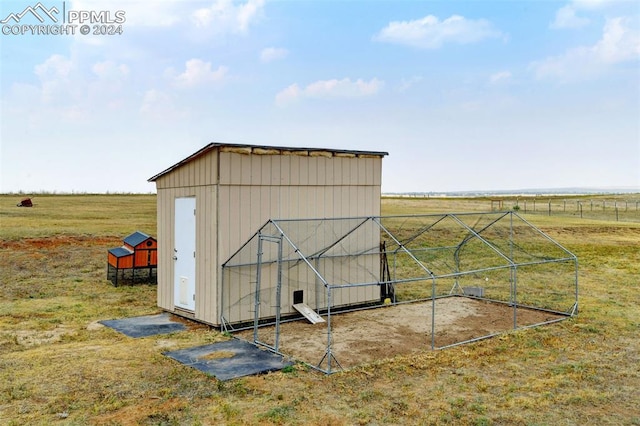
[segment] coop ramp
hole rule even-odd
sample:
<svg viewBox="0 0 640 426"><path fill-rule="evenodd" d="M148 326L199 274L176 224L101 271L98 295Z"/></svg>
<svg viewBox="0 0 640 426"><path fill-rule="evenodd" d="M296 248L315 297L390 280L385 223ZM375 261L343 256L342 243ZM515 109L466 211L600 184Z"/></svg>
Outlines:
<svg viewBox="0 0 640 426"><path fill-rule="evenodd" d="M292 305L294 309L304 316L310 323L315 324L325 322L323 318L307 305L303 303L299 303Z"/></svg>

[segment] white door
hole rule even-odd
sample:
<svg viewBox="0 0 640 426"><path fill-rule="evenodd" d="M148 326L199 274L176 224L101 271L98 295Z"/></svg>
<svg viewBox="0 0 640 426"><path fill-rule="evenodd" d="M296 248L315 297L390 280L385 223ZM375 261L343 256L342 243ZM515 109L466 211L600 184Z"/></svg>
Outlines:
<svg viewBox="0 0 640 426"><path fill-rule="evenodd" d="M196 233L196 224L195 217L196 201L194 197L175 198L174 257L174 306L191 311L195 311L195 290L196 286L195 277L196 265L195 261Z"/></svg>

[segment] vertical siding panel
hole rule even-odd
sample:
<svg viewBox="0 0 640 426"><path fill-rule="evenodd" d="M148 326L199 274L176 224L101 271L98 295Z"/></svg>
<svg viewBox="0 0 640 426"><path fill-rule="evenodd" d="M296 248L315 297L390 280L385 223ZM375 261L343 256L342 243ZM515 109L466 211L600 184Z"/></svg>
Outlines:
<svg viewBox="0 0 640 426"><path fill-rule="evenodd" d="M170 189L159 189L157 192L157 230L158 252L158 285L157 298L158 306L164 309L172 309L169 298L169 293L171 286L169 266L170 264L168 257L169 247L172 243L167 229L171 226L171 210L168 204Z"/></svg>
<svg viewBox="0 0 640 426"><path fill-rule="evenodd" d="M196 263L196 294L195 312L196 318L207 319L207 306L211 302L207 300L206 289L206 274L207 264L206 260L207 254L205 248L205 242L207 238L205 227L205 218L208 213L206 206L206 201L203 196L202 187L195 187L195 193L196 197L195 202L196 215L195 219L196 227L196 245L195 249Z"/></svg>
<svg viewBox="0 0 640 426"><path fill-rule="evenodd" d="M297 157L299 161L299 175L297 182L294 182L294 185L300 185L305 186L309 184L309 166L308 161L309 157Z"/></svg>
<svg viewBox="0 0 640 426"><path fill-rule="evenodd" d="M196 185L196 170L198 166L198 163L199 162L195 161L190 164L188 180L188 186L192 187Z"/></svg>
<svg viewBox="0 0 640 426"><path fill-rule="evenodd" d="M221 270L217 247L218 237L217 233L219 228L218 225L217 212L218 208L217 201L218 186L212 186L208 188L209 196L209 208L211 215L207 219L209 229L208 234L209 236L210 264L209 268L211 272L210 280L207 284L214 299L216 308L212 313L213 317L209 319L212 324L218 324L221 316L221 285L222 280L221 274Z"/></svg>
<svg viewBox="0 0 640 426"><path fill-rule="evenodd" d="M288 155L283 155L280 159L280 174L279 172L280 181L274 185L289 185L291 180L290 174L291 172L291 160L292 156Z"/></svg>
<svg viewBox="0 0 640 426"><path fill-rule="evenodd" d="M329 186L322 187L322 189L324 196L323 217L336 217L333 215L334 209L334 205L333 188Z"/></svg>
<svg viewBox="0 0 640 426"><path fill-rule="evenodd" d="M264 177L264 173L269 173L269 166L265 162L262 155L251 155L251 185L260 185Z"/></svg>
<svg viewBox="0 0 640 426"><path fill-rule="evenodd" d="M231 183L232 176L231 175L231 154L226 152L219 152L220 160L219 164L220 170L219 169L220 180L219 184L228 185Z"/></svg>
<svg viewBox="0 0 640 426"><path fill-rule="evenodd" d="M358 180L358 158L347 158L347 173L348 178L345 184L350 185L356 185Z"/></svg>
<svg viewBox="0 0 640 426"><path fill-rule="evenodd" d="M351 217L352 213L350 210L350 204L349 199L350 195L350 187L346 186L342 186L340 194L341 198L340 205L340 213L339 217Z"/></svg>
<svg viewBox="0 0 640 426"><path fill-rule="evenodd" d="M273 186L269 188L269 208L268 212L270 212L269 217L264 219L262 222L263 223L268 219L278 219L283 217L282 206L282 193L279 186Z"/></svg>
<svg viewBox="0 0 640 426"><path fill-rule="evenodd" d="M262 185L280 185L281 177L280 178L281 168L281 155L269 155L263 157L267 157L270 171L270 179L264 181Z"/></svg>
<svg viewBox="0 0 640 426"><path fill-rule="evenodd" d="M248 225L251 236L256 232L263 222L262 218L268 210L269 198L268 200L269 191L269 187L261 186L253 186L249 188L250 192L250 221ZM244 245L244 242L240 243Z"/></svg>
<svg viewBox="0 0 640 426"><path fill-rule="evenodd" d="M351 185L354 180L354 172L352 168L353 159L349 158L341 158L342 172L342 185Z"/></svg>
<svg viewBox="0 0 640 426"><path fill-rule="evenodd" d="M261 165L255 170L260 172L255 180L255 185L266 185L271 179L271 175L273 171L271 169L271 160L270 155L256 155L255 158L257 163Z"/></svg>
<svg viewBox="0 0 640 426"><path fill-rule="evenodd" d="M195 185L211 185L212 183L208 177L209 176L207 172L209 164L209 158L213 157L211 155L203 157L199 158L199 168L197 174L196 181Z"/></svg>
<svg viewBox="0 0 640 426"><path fill-rule="evenodd" d="M215 251L212 246L212 242L215 238L215 232L211 226L211 219L215 213L212 209L212 186L203 186L199 187L200 199L200 209L202 213L201 222L201 257L204 269L202 282L200 283L202 304L202 318L206 321L210 323L215 319L218 308L218 298L212 284L216 275L216 266Z"/></svg>
<svg viewBox="0 0 640 426"><path fill-rule="evenodd" d="M334 186L330 188L330 190L332 194L332 199L333 209L331 217L342 217L341 215L340 206L342 201L341 196L341 187L339 186Z"/></svg>
<svg viewBox="0 0 640 426"><path fill-rule="evenodd" d="M328 181L328 165L331 164L332 159L325 157L318 157L318 180L317 184L322 186L326 186Z"/></svg>
<svg viewBox="0 0 640 426"><path fill-rule="evenodd" d="M356 186L357 196L357 207L358 209L356 213L357 216L365 216L368 212L368 208L367 210L368 205L367 201L366 192L367 187L363 185Z"/></svg>
<svg viewBox="0 0 640 426"><path fill-rule="evenodd" d="M308 169L308 179L307 184L313 186L318 184L318 163L319 157L304 157L307 159Z"/></svg>
<svg viewBox="0 0 640 426"><path fill-rule="evenodd" d="M222 186L219 186L219 200L218 209L219 213L218 234L219 243L218 244L219 255L222 263L224 261L230 256L229 247L229 242L232 237L232 232L236 225L232 222L237 222L237 218L232 220L235 216L235 213L231 212L232 206L230 202L231 198L231 187L226 185Z"/></svg>
<svg viewBox="0 0 640 426"><path fill-rule="evenodd" d="M359 158L355 161L358 165L357 174L358 172L357 184L360 185L367 185L367 177L366 175L368 163L369 159L365 158Z"/></svg>
<svg viewBox="0 0 640 426"><path fill-rule="evenodd" d="M277 203L272 204L271 211L271 218L275 218L279 219L288 216L289 209L291 201L291 197L292 187L288 186L277 188L278 197L277 195Z"/></svg>
<svg viewBox="0 0 640 426"><path fill-rule="evenodd" d="M297 216L295 217L302 218L310 218L310 195L312 195L309 190L309 187L301 187L298 191L297 200Z"/></svg>
<svg viewBox="0 0 640 426"><path fill-rule="evenodd" d="M163 191L164 198L163 203L163 209L165 212L165 224L162 228L162 232L163 236L158 238L158 244L164 267L161 274L159 270L159 275L162 275L163 287L163 304L165 309L173 310L173 262L171 253L174 245L173 239L174 217L174 208L173 204L174 194L174 189L167 189Z"/></svg>
<svg viewBox="0 0 640 426"><path fill-rule="evenodd" d="M241 162L239 154L232 153L228 153L229 157L229 162L230 176L229 185L237 185L241 182L242 176Z"/></svg>
<svg viewBox="0 0 640 426"><path fill-rule="evenodd" d="M344 158L338 157L334 157L333 160L333 181L334 185L342 185L342 172L343 166L342 168L342 163L344 160Z"/></svg>
<svg viewBox="0 0 640 426"><path fill-rule="evenodd" d="M239 210L240 222L240 227L238 237L231 248L231 253L232 253L239 249L241 245L247 241L255 230L253 229L251 219L251 192L252 188L249 186L239 187L240 195L240 206Z"/></svg>
<svg viewBox="0 0 640 426"><path fill-rule="evenodd" d="M238 154L239 159L240 157L241 178L240 183L243 185L250 185L251 183L253 169L252 168L252 155Z"/></svg>
<svg viewBox="0 0 640 426"><path fill-rule="evenodd" d="M333 171L335 162L335 158L325 158L324 164L322 169L323 177L322 185L329 186L334 185L334 175Z"/></svg>
<svg viewBox="0 0 640 426"><path fill-rule="evenodd" d="M284 213L283 218L290 218L299 217L298 204L299 190L300 186L291 186L287 189L289 190L288 198L288 202L285 206L285 210Z"/></svg>
<svg viewBox="0 0 640 426"><path fill-rule="evenodd" d="M219 163L220 151L216 150L209 155L209 179L212 184L219 184L219 171L218 167Z"/></svg>
<svg viewBox="0 0 640 426"><path fill-rule="evenodd" d="M369 185L376 185L375 178L376 176L375 171L376 163L376 159L374 158L371 158L367 159L367 171L366 184Z"/></svg>

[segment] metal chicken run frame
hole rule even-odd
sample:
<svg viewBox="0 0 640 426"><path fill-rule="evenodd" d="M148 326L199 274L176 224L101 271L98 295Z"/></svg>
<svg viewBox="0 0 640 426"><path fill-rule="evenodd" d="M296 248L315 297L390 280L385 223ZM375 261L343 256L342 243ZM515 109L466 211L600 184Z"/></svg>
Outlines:
<svg viewBox="0 0 640 426"><path fill-rule="evenodd" d="M333 346L332 316L342 312L420 301L431 301L431 332L429 338L431 349L441 349L494 336L499 332L441 346L437 344L436 329L438 322L436 300L447 297L464 297L504 304L513 310L513 329L557 322L578 314L578 258L514 211L500 212L322 219L269 220L233 255L222 265L222 329L230 332L253 328L253 343L280 355L281 324L301 318L290 309L290 294L297 291L300 297L303 289L313 296L308 301L314 311L326 319L326 347L319 361L308 365L328 375L342 369ZM555 314L555 319L522 326L518 324L518 309L532 309ZM274 326L274 334L265 339L259 332L265 324ZM249 320L242 320L242 312L254 314Z"/></svg>

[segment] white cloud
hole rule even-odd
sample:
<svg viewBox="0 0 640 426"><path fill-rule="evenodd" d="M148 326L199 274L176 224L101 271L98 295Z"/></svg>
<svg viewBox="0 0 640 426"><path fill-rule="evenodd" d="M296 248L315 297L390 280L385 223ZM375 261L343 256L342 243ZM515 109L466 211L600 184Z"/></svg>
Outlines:
<svg viewBox="0 0 640 426"><path fill-rule="evenodd" d="M606 5L614 2L614 0L573 0L571 3L577 8L581 9L590 10L597 9L601 8Z"/></svg>
<svg viewBox="0 0 640 426"><path fill-rule="evenodd" d="M185 67L185 71L174 78L175 84L182 87L191 87L222 81L228 72L228 67L220 66L215 70L211 70L211 62L205 62L200 59L191 59L186 62Z"/></svg>
<svg viewBox="0 0 640 426"><path fill-rule="evenodd" d="M277 94L275 98L276 104L280 106L283 106L292 102L294 102L302 96L302 92L297 84L292 84Z"/></svg>
<svg viewBox="0 0 640 426"><path fill-rule="evenodd" d="M535 73L537 78L556 77L566 80L588 78L598 74L607 67L618 63L636 60L640 57L640 32L635 27L628 25L631 19L619 17L607 20L603 29L602 38L592 46L582 46L568 50L562 55L550 57L540 61L533 62L530 67Z"/></svg>
<svg viewBox="0 0 640 426"><path fill-rule="evenodd" d="M64 56L58 54L54 54L41 64L34 66L34 73L39 77L41 85L41 98L44 103L49 103L53 102L57 99L64 100L64 104L68 104L71 96L70 77L73 67L72 61Z"/></svg>
<svg viewBox="0 0 640 426"><path fill-rule="evenodd" d="M282 106L303 98L325 99L348 98L353 98L369 96L376 94L382 87L384 83L378 79L374 78L367 82L361 79L354 81L348 78L339 80L335 79L327 80L319 80L308 85L304 88L300 88L297 84L293 84L283 90L276 95L276 104Z"/></svg>
<svg viewBox="0 0 640 426"><path fill-rule="evenodd" d="M260 56L260 60L265 63L271 62L277 60L285 58L289 53L287 49L282 48L268 47L270 48L265 48L261 51Z"/></svg>
<svg viewBox="0 0 640 426"><path fill-rule="evenodd" d="M556 13L555 20L551 23L550 27L558 29L569 28L579 28L587 25L591 21L587 18L584 18L576 16L576 9L571 5L566 5L558 10Z"/></svg>
<svg viewBox="0 0 640 426"><path fill-rule="evenodd" d="M117 80L127 76L129 73L129 67L123 63L119 65L112 61L105 61L93 64L92 70L96 75L102 79L109 80Z"/></svg>
<svg viewBox="0 0 640 426"><path fill-rule="evenodd" d="M72 61L63 56L58 54L54 54L47 59L44 63L35 66L34 71L37 76L42 80L47 80L68 77L73 67Z"/></svg>
<svg viewBox="0 0 640 426"><path fill-rule="evenodd" d="M192 19L196 26L200 28L207 27L211 28L218 32L246 32L250 25L259 18L264 6L264 0L250 0L244 3L237 4L236 2L229 0L216 0L208 8L201 8L192 13Z"/></svg>
<svg viewBox="0 0 640 426"><path fill-rule="evenodd" d="M150 118L164 121L169 120L173 120L178 117L183 117L187 114L178 110L174 105L172 97L168 94L162 91L155 89L150 89L145 92L140 109L140 113L144 116Z"/></svg>
<svg viewBox="0 0 640 426"><path fill-rule="evenodd" d="M511 80L512 75L510 71L502 71L495 73L490 76L490 80L491 84L497 84L507 82Z"/></svg>
<svg viewBox="0 0 640 426"><path fill-rule="evenodd" d="M630 23L630 19L618 18L608 19L603 30L603 37L592 49L593 53L599 61L610 64L632 60L636 60L640 58L640 31L638 27L632 28L631 26L627 27L626 24Z"/></svg>
<svg viewBox="0 0 640 426"><path fill-rule="evenodd" d="M455 14L441 22L436 16L429 15L421 19L408 21L392 21L375 36L373 40L406 45L420 48L431 49L436 49L447 43L468 44L478 42L488 38L494 38L504 36L501 32L495 29L489 21L483 19L473 20Z"/></svg>
<svg viewBox="0 0 640 426"><path fill-rule="evenodd" d="M411 88L413 86L419 83L423 80L423 76L414 76L408 79L402 79L402 80L398 89L399 92L404 92Z"/></svg>

